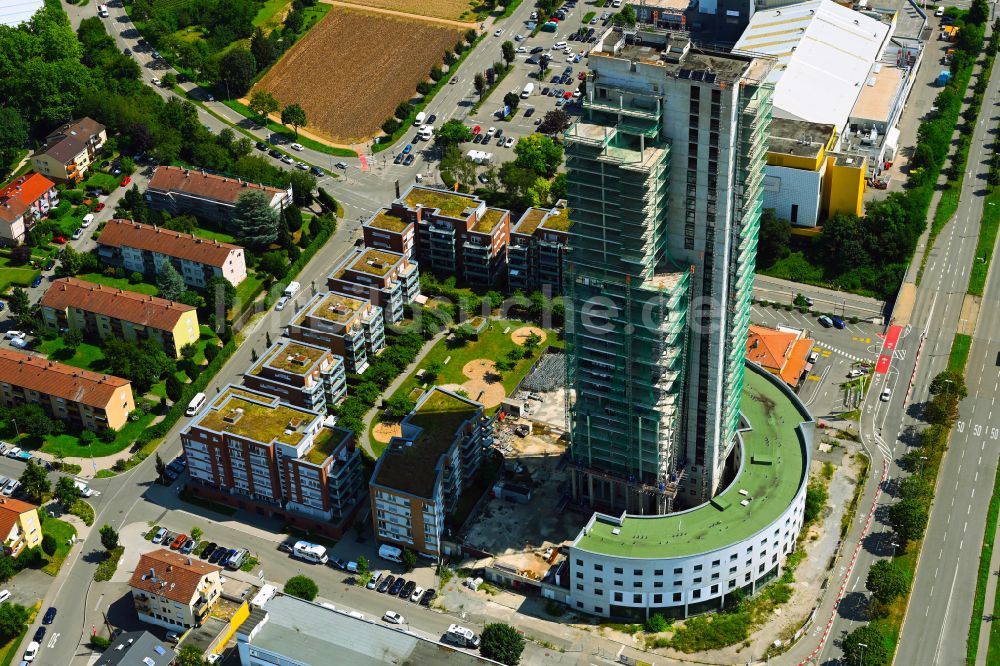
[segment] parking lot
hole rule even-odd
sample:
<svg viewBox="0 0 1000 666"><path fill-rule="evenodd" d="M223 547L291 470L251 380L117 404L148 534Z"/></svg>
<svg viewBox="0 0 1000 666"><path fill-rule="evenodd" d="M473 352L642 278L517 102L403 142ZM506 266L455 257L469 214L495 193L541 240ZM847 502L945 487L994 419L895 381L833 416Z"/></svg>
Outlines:
<svg viewBox="0 0 1000 666"><path fill-rule="evenodd" d="M856 399L847 400L844 384L848 382L848 374L852 369L873 366L879 352L883 327L866 322L851 323L845 320L845 329L827 328L818 323L818 317L810 314L755 305L751 308L751 321L756 324L773 328L782 325L806 331L806 335L816 341L813 350L820 356L798 390L799 396L817 419L837 418L839 414L854 410Z"/></svg>

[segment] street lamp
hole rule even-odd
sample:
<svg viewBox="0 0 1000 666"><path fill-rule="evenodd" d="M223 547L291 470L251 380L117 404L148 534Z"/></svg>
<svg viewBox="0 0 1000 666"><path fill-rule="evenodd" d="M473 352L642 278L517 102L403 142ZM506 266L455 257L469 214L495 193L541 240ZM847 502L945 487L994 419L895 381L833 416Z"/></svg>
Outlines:
<svg viewBox="0 0 1000 666"><path fill-rule="evenodd" d="M894 560L896 552L896 548L897 548L899 544L895 541L894 540L891 544L893 551L892 560Z"/></svg>
<svg viewBox="0 0 1000 666"><path fill-rule="evenodd" d="M15 419L11 419L15 428L16 434L19 439L19 430Z"/></svg>
<svg viewBox="0 0 1000 666"><path fill-rule="evenodd" d="M923 464L928 458L925 456L921 456L919 457L920 463L918 469L917 475L919 476L922 472L922 468Z"/></svg>
<svg viewBox="0 0 1000 666"><path fill-rule="evenodd" d="M859 666L863 666L863 653L864 649L868 647L866 644L862 643L858 643L858 644L861 649L858 662Z"/></svg>

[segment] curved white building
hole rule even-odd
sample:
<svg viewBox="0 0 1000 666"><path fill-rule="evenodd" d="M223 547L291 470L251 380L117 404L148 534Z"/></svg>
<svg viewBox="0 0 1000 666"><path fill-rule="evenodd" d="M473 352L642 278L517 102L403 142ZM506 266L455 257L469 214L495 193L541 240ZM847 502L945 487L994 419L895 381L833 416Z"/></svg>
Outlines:
<svg viewBox="0 0 1000 666"><path fill-rule="evenodd" d="M802 525L814 424L808 410L781 380L748 363L742 395L738 471L729 486L711 501L686 511L659 516L594 514L569 548L569 605L577 610L599 616L641 620L654 613L677 618L722 608L726 595L740 589L751 595L761 585L778 576L788 554L792 552Z"/></svg>

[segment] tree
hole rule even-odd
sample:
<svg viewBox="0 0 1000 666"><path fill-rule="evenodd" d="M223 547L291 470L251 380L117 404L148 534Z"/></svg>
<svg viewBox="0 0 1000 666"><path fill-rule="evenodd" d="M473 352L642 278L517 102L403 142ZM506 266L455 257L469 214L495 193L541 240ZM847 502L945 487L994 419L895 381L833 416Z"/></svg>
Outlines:
<svg viewBox="0 0 1000 666"><path fill-rule="evenodd" d="M631 5L626 4L624 8L612 18L614 25L621 26L627 26L631 27L636 25L637 17L634 10Z"/></svg>
<svg viewBox="0 0 1000 666"><path fill-rule="evenodd" d="M11 639L19 635L25 627L29 616L29 612L27 608L18 604L6 602L0 605L0 639L5 643ZM5 557L1 559L10 560L14 559Z"/></svg>
<svg viewBox="0 0 1000 666"><path fill-rule="evenodd" d="M16 286L12 291L9 299L8 304L12 313L19 318L30 317L31 309L31 305L30 300L25 289Z"/></svg>
<svg viewBox="0 0 1000 666"><path fill-rule="evenodd" d="M195 526L190 530L190 534L191 538L197 542L200 541L203 535L203 530L199 527Z"/></svg>
<svg viewBox="0 0 1000 666"><path fill-rule="evenodd" d="M505 106L510 108L513 112L518 106L520 98L519 95L514 92L509 92L504 95L503 101Z"/></svg>
<svg viewBox="0 0 1000 666"><path fill-rule="evenodd" d="M387 401L386 406L388 410L394 418L401 419L412 411L415 406L415 402L406 395L401 392L395 395Z"/></svg>
<svg viewBox="0 0 1000 666"><path fill-rule="evenodd" d="M202 652L198 647L189 644L182 647L178 653L177 658L177 662L179 666L202 666L206 663Z"/></svg>
<svg viewBox="0 0 1000 666"><path fill-rule="evenodd" d="M288 268L288 263L286 257L282 252L276 251L271 251L263 254L259 260L258 267L261 271L269 274L277 280L281 279L287 274Z"/></svg>
<svg viewBox="0 0 1000 666"><path fill-rule="evenodd" d="M261 29L257 27L251 37L250 50L255 59L257 66L262 70L271 64L275 58L275 50L274 45Z"/></svg>
<svg viewBox="0 0 1000 666"><path fill-rule="evenodd" d="M284 107L281 113L281 122L286 125L292 125L294 129L296 140L298 139L298 129L307 125L307 119L305 111L298 103L293 103Z"/></svg>
<svg viewBox="0 0 1000 666"><path fill-rule="evenodd" d="M5 582L14 576L18 571L15 558L4 556L6 557L0 557L0 582ZM0 605L0 609L4 606ZM0 638L2 638L2 634L0 634Z"/></svg>
<svg viewBox="0 0 1000 666"><path fill-rule="evenodd" d="M52 557L55 553L58 547L58 545L54 537L50 534L43 534L41 545L42 550L48 557Z"/></svg>
<svg viewBox="0 0 1000 666"><path fill-rule="evenodd" d="M226 279L220 276L214 276L207 281L206 290L207 300L213 310L217 308L220 300L224 310L227 311L232 308L235 298L236 290L233 284Z"/></svg>
<svg viewBox="0 0 1000 666"><path fill-rule="evenodd" d="M297 34L302 30L305 21L303 12L296 9L290 12L286 17L284 22L285 30L293 35Z"/></svg>
<svg viewBox="0 0 1000 666"><path fill-rule="evenodd" d="M253 189L247 189L242 192L236 204L231 225L235 235L247 245L258 247L267 246L277 238L278 228L278 214L271 206L265 194L259 190Z"/></svg>
<svg viewBox="0 0 1000 666"><path fill-rule="evenodd" d="M183 384L177 377L175 373L168 373L166 380L166 384L165 388L168 399L175 403L180 400L183 394Z"/></svg>
<svg viewBox="0 0 1000 666"><path fill-rule="evenodd" d="M569 115L561 109L556 109L546 113L541 122L538 128L540 133L549 134L555 134L561 132L569 126L570 122Z"/></svg>
<svg viewBox="0 0 1000 666"><path fill-rule="evenodd" d="M317 180L315 176L307 171L296 170L290 173L289 178L293 193L293 204L297 206L308 206L312 204L313 200L313 192L317 186Z"/></svg>
<svg viewBox="0 0 1000 666"><path fill-rule="evenodd" d="M891 603L895 598L906 594L909 588L909 582L905 575L892 561L882 559L874 563L869 570L865 585L867 590L872 593L874 599L883 605Z"/></svg>
<svg viewBox="0 0 1000 666"><path fill-rule="evenodd" d="M962 373L954 371L943 371L934 377L928 389L932 395L942 395L955 396L956 399L961 400L967 397L967 390Z"/></svg>
<svg viewBox="0 0 1000 666"><path fill-rule="evenodd" d="M515 60L515 44L511 41L507 40L502 43L501 46L502 57L508 66Z"/></svg>
<svg viewBox="0 0 1000 666"><path fill-rule="evenodd" d="M285 594L301 598L311 602L318 595L318 585L311 579L302 575L298 575L288 579L283 588Z"/></svg>
<svg viewBox="0 0 1000 666"><path fill-rule="evenodd" d="M8 413L12 421L16 421L18 432L37 438L41 438L51 433L54 427L53 421L38 404L23 404L10 409Z"/></svg>
<svg viewBox="0 0 1000 666"><path fill-rule="evenodd" d="M889 511L889 522L901 540L901 545L921 538L925 530L928 518L928 510L926 504L922 501L908 498L891 505Z"/></svg>
<svg viewBox="0 0 1000 666"><path fill-rule="evenodd" d="M987 0L973 0L966 18L966 23L976 25L984 25L990 16L990 6Z"/></svg>
<svg viewBox="0 0 1000 666"><path fill-rule="evenodd" d="M118 547L119 543L119 537L118 533L111 525L105 524L99 529L100 538L102 545L107 551L111 551Z"/></svg>
<svg viewBox="0 0 1000 666"><path fill-rule="evenodd" d="M155 468L157 472L158 479L162 481L166 470L166 465L159 454L158 452L155 459Z"/></svg>
<svg viewBox="0 0 1000 666"><path fill-rule="evenodd" d="M363 556L358 556L356 563L357 567L357 572L359 576L365 576L370 573L369 565L367 559Z"/></svg>
<svg viewBox="0 0 1000 666"><path fill-rule="evenodd" d="M83 342L83 336L79 329L70 328L62 336L64 345L66 348L74 350Z"/></svg>
<svg viewBox="0 0 1000 666"><path fill-rule="evenodd" d="M853 631L843 639L842 648L844 656L844 663L861 666L884 666L888 663L889 655L884 645L882 636L879 631L870 625L864 625Z"/></svg>
<svg viewBox="0 0 1000 666"><path fill-rule="evenodd" d="M47 477L45 469L40 465L36 464L33 460L29 460L26 467L19 480L24 493L33 500L36 504L40 504L51 489L51 484Z"/></svg>
<svg viewBox="0 0 1000 666"><path fill-rule="evenodd" d="M481 635L480 651L483 657L511 666L515 666L519 663L525 644L524 637L512 626L502 623L490 623L485 625Z"/></svg>
<svg viewBox="0 0 1000 666"><path fill-rule="evenodd" d="M67 511L71 508L76 501L82 497L82 492L71 477L65 476L61 476L57 482L54 491L54 497Z"/></svg>
<svg viewBox="0 0 1000 666"><path fill-rule="evenodd" d="M233 98L242 96L250 87L257 72L257 66L253 54L245 48L237 47L232 49L219 60L219 84L226 89L228 97Z"/></svg>
<svg viewBox="0 0 1000 666"><path fill-rule="evenodd" d="M473 136L470 128L459 120L453 119L447 121L442 125L434 130L436 141L444 146L454 145L472 140Z"/></svg>
<svg viewBox="0 0 1000 666"><path fill-rule="evenodd" d="M17 109L5 106L0 108L0 164L4 170L12 162L18 151L27 142L29 127Z"/></svg>
<svg viewBox="0 0 1000 666"><path fill-rule="evenodd" d="M779 260L790 254L791 226L788 221L777 217L775 209L765 208L762 213L760 220L760 227L758 239L757 258L757 265L763 268L769 267Z"/></svg>
<svg viewBox="0 0 1000 666"><path fill-rule="evenodd" d="M401 557L404 570L408 572L413 570L415 568L417 561L417 556L415 552L410 549L404 549Z"/></svg>
<svg viewBox="0 0 1000 666"><path fill-rule="evenodd" d="M486 80L482 73L476 73L474 77L474 87L476 92L479 96L480 100L481 101L485 92L487 88Z"/></svg>
<svg viewBox="0 0 1000 666"><path fill-rule="evenodd" d="M817 519L825 506L828 497L828 493L826 487L819 483L810 483L807 487L804 514L804 523L808 525Z"/></svg>
<svg viewBox="0 0 1000 666"><path fill-rule="evenodd" d="M156 281L161 297L170 300L175 300L185 291L186 287L183 279L170 260L163 262L156 277Z"/></svg>
<svg viewBox="0 0 1000 666"><path fill-rule="evenodd" d="M252 112L260 116L262 124L266 125L267 116L272 113L276 113L280 108L280 104L276 98L268 91L262 89L258 89L253 92L250 97L248 106Z"/></svg>
<svg viewBox="0 0 1000 666"><path fill-rule="evenodd" d="M539 176L552 177L563 161L563 147L550 138L540 133L534 133L525 137L520 138L514 148L516 156L515 164L522 168L529 169Z"/></svg>

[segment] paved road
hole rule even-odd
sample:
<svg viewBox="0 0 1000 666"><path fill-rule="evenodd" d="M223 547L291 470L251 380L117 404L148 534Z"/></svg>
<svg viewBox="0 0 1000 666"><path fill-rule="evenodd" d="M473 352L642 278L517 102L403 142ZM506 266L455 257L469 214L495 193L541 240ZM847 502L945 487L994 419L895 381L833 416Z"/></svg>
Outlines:
<svg viewBox="0 0 1000 666"><path fill-rule="evenodd" d="M940 472L937 495L924 542L921 559L896 657L897 664L963 664L987 504L997 463L996 451L1000 411L992 406L999 386L993 364L997 352L991 338L1000 330L1000 311L997 302L996 272L990 278L990 291L983 304L968 371L969 398L961 404L961 422L954 433ZM932 378L946 367L951 344L958 328L983 205L990 123L976 124L969 158L970 170L963 184L959 212L938 237L916 298L909 324L904 327L893 352L891 368L874 383L862 416L863 443L872 454L876 473L884 459L889 461L889 479L904 477L896 462L914 444L913 434L926 426L919 417L921 405L929 398L928 386ZM835 619L831 638L820 655L819 663L831 663L843 657L836 640L866 622L868 602L863 583L872 562L894 555L892 533L885 521L888 506L897 500L890 491L881 493L873 524L860 552ZM996 108L1000 76L993 74L985 96L984 111ZM886 403L873 397L888 386L892 396Z"/></svg>

